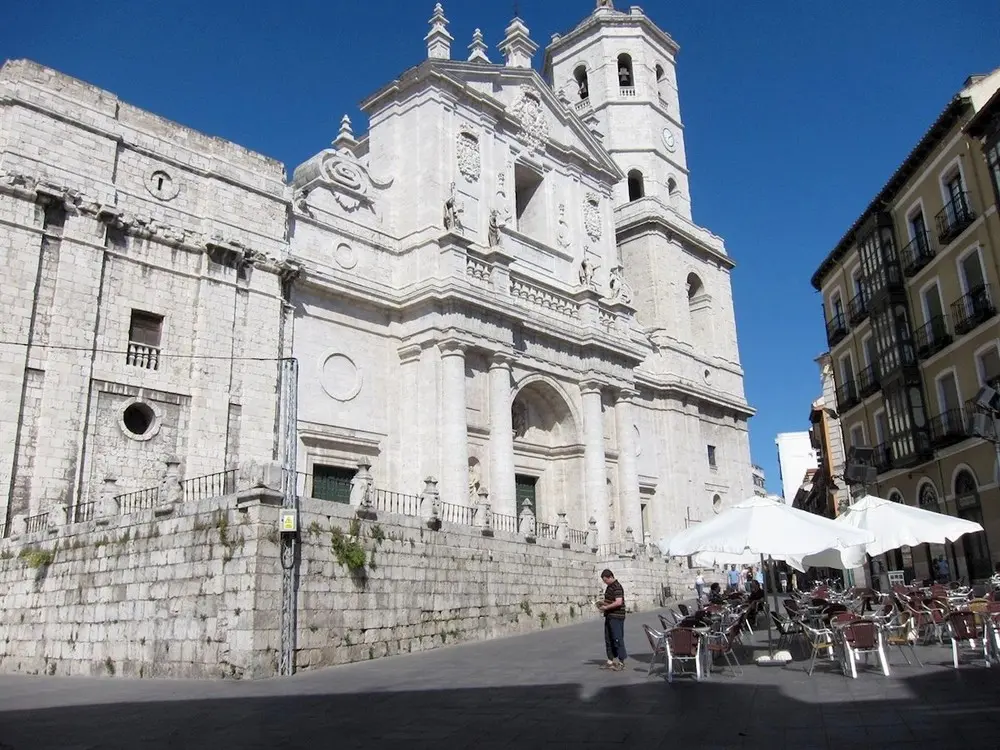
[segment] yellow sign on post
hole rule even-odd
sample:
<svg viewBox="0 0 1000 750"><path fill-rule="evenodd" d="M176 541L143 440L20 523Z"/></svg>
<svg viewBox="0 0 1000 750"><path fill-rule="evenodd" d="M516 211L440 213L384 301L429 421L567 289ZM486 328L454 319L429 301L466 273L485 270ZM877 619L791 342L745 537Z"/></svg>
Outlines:
<svg viewBox="0 0 1000 750"><path fill-rule="evenodd" d="M295 510L281 510L280 523L280 533L293 533L297 532L297 514Z"/></svg>

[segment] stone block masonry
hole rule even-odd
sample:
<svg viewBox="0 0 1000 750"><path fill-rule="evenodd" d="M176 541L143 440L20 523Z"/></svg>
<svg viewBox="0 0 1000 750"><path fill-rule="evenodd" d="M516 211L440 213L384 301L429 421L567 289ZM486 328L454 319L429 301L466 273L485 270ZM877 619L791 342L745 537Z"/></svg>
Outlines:
<svg viewBox="0 0 1000 750"><path fill-rule="evenodd" d="M260 678L276 675L280 645L281 569L278 557L278 507L266 503L267 492L252 492L72 524L20 535L0 542L0 670L7 672L145 677ZM299 670L362 660L551 627L598 616L592 601L602 593L598 571L611 566L623 582L632 609L662 605L666 587L679 584L667 563L647 556L609 559L544 538L531 543L511 532L485 536L480 528L444 523L435 531L419 518L380 512L359 519L354 506L302 498L300 516L301 544L296 661Z"/></svg>

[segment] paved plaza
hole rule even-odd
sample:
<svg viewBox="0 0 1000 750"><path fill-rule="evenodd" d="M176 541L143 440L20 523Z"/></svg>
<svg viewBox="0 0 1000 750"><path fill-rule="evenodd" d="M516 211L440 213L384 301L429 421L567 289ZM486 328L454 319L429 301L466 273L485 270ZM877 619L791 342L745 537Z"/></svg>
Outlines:
<svg viewBox="0 0 1000 750"><path fill-rule="evenodd" d="M893 748L995 746L1000 670L971 665L956 671L947 666L951 652L941 645L917 648L925 667L907 666L898 651L891 655L892 677L869 671L850 681L826 663L808 678L800 661L786 668L747 667L742 677L714 676L701 684L685 678L670 685L660 676L646 677L650 652L640 624L657 622L654 612L630 615L626 638L634 656L625 673L600 671L603 654L601 622L596 621L520 636L304 673L291 678L252 682L211 682L0 676L0 750L103 750L107 748L354 748L532 748L536 747L723 748ZM760 633L750 642L762 646Z"/></svg>

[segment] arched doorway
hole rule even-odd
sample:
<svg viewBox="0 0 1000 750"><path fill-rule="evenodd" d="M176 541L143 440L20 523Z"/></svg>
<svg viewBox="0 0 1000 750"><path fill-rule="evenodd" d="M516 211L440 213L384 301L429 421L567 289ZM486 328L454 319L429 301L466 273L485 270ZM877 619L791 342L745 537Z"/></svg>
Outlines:
<svg viewBox="0 0 1000 750"><path fill-rule="evenodd" d="M904 570L904 562L902 550L898 548L893 550L889 550L886 554L888 569L897 571ZM902 495L898 490L893 490L889 495L887 499L891 502L900 504L904 504L904 500Z"/></svg>
<svg viewBox="0 0 1000 750"><path fill-rule="evenodd" d="M937 491L935 486L931 481L926 481L918 488L917 505L921 509L937 513L942 512ZM932 580L937 579L937 560L946 558L947 553L944 544L923 544L923 548L927 569L925 577Z"/></svg>
<svg viewBox="0 0 1000 750"><path fill-rule="evenodd" d="M574 529L587 529L586 506L583 490L583 447L579 436L578 421L565 396L555 384L545 379L535 379L524 382L517 391L512 401L512 424L514 435L515 494L519 513L526 501L534 510L538 523L554 525L558 522L558 512L566 512L569 525Z"/></svg>
<svg viewBox="0 0 1000 750"><path fill-rule="evenodd" d="M988 578L992 575L990 554L985 531L972 534L967 534L962 537L962 544L969 583ZM954 492L958 517L982 524L983 519L977 481L971 470L963 469L956 474L954 482Z"/></svg>

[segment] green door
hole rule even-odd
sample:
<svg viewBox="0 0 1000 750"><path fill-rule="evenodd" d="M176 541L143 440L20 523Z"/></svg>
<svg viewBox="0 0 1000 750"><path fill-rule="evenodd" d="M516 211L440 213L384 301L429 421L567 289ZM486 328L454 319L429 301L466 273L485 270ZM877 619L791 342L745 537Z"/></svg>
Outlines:
<svg viewBox="0 0 1000 750"><path fill-rule="evenodd" d="M523 475L515 475L515 490L517 506L517 515L519 516L525 500L529 501L529 506L537 519L536 494L536 488L537 478Z"/></svg>
<svg viewBox="0 0 1000 750"><path fill-rule="evenodd" d="M356 474L356 470L339 467L315 464L313 467L312 498L343 503L349 503L351 495L351 482Z"/></svg>

